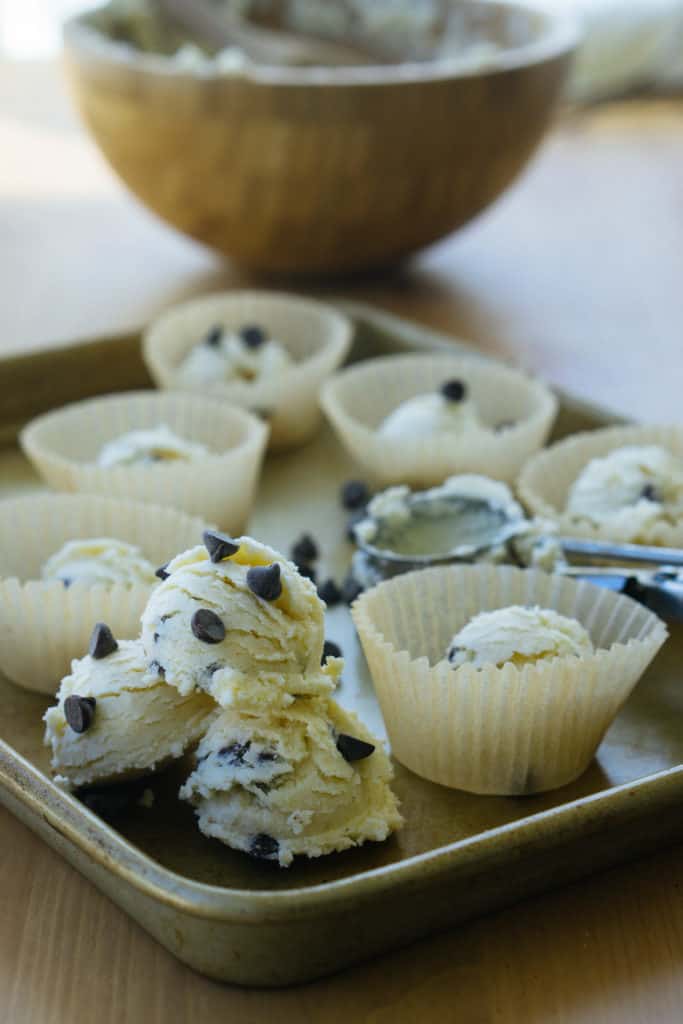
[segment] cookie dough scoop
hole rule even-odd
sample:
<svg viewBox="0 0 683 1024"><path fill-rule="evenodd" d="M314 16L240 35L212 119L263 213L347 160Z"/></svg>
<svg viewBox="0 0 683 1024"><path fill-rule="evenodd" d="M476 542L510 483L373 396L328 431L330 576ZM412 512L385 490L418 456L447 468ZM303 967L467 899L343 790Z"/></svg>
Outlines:
<svg viewBox="0 0 683 1024"><path fill-rule="evenodd" d="M227 709L213 722L197 751L197 767L180 791L180 797L194 805L201 833L258 858L288 866L297 854L311 858L357 846L368 840L382 841L403 824L390 783L393 772L387 753L356 717L340 709L333 700L301 699L274 714L250 715Z"/></svg>
<svg viewBox="0 0 683 1024"><path fill-rule="evenodd" d="M248 537L232 538L212 530L204 533L204 544L179 555L163 568L164 580L151 596L142 618L142 640L150 668L185 695L201 689L222 706L264 706L288 704L300 695L319 696L332 692L342 664L336 659L330 659L322 666L324 635L324 606L313 583L298 572L295 566L276 551Z"/></svg>
<svg viewBox="0 0 683 1024"><path fill-rule="evenodd" d="M150 674L143 647L139 641L123 640L118 643L106 625L99 623L94 627L88 654L72 663L72 672L62 680L57 696L57 705L49 708L44 716L46 728L44 742L52 751L51 767L61 782L69 788L121 781L149 774L180 756L203 735L216 711L215 704L203 693L180 694L157 674Z"/></svg>

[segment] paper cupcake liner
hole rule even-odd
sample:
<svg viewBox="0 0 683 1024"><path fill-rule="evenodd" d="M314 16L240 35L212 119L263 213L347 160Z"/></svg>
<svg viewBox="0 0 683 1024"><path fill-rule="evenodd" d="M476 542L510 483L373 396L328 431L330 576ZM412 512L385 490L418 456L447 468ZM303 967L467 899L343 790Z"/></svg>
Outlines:
<svg viewBox="0 0 683 1024"><path fill-rule="evenodd" d="M405 482L414 486L431 486L456 473L481 473L508 482L513 481L525 460L546 441L557 410L557 399L544 385L510 368L456 355L409 355L383 357L363 362L337 373L323 388L322 405L342 443L379 486ZM502 431L478 430L461 435L449 434L426 439L402 440L381 437L377 430L384 418L403 401L419 394L434 392L449 378L459 378L465 381L484 424L492 428L500 423L512 421L515 425Z"/></svg>
<svg viewBox="0 0 683 1024"><path fill-rule="evenodd" d="M188 390L188 385L177 379L178 366L186 355L214 324L220 323L229 329L238 329L248 322L264 326L271 335L283 344L295 361L294 366L274 379L251 383L216 384L202 391L231 404L254 410L266 417L270 427L269 449L283 449L302 444L314 434L320 423L319 393L323 382L341 363L349 350L353 327L348 318L333 308L322 303L282 294L256 291L242 291L208 296L176 306L154 322L143 335L143 352L146 364L156 384L161 388L171 390Z"/></svg>
<svg viewBox="0 0 683 1024"><path fill-rule="evenodd" d="M69 669L73 658L84 656L94 623L105 621L119 639L138 637L141 613L153 588L140 583L86 586L75 584L66 589L59 580L41 581L41 565L69 539L110 536L136 545L153 565L162 565L175 554L199 543L205 522L173 509L137 502L82 495L38 495L0 501L0 671L17 685L52 695Z"/></svg>
<svg viewBox="0 0 683 1024"><path fill-rule="evenodd" d="M352 609L396 758L415 773L440 784L480 794L521 795L557 788L577 778L588 767L609 725L667 636L666 626L653 614L629 599L584 582L532 570L487 566L450 566L410 573L383 583L361 596ZM514 604L539 605L578 619L589 632L597 651L590 656L557 658L518 668L511 664L477 670L467 664L456 671L446 662L444 653L453 634L477 613Z"/></svg>
<svg viewBox="0 0 683 1024"><path fill-rule="evenodd" d="M245 527L252 504L265 448L268 429L260 420L241 409L232 409L217 401L192 395L160 394L150 391L107 396L74 403L34 419L21 433L20 440L24 451L45 481L55 489L129 498L171 506L206 519L234 533L240 533ZM205 444L211 454L201 458L148 465L103 468L95 462L103 444L129 431L155 427L163 423L184 439Z"/></svg>
<svg viewBox="0 0 683 1024"><path fill-rule="evenodd" d="M611 427L572 435L530 458L523 468L517 483L519 497L530 512L555 521L563 534L574 537L626 543L633 539L631 531L612 522L599 525L565 513L569 489L588 462L626 445L659 445L683 459L683 427L634 426L630 427ZM678 524L656 523L638 529L638 538L642 543L672 547L683 547L683 517Z"/></svg>

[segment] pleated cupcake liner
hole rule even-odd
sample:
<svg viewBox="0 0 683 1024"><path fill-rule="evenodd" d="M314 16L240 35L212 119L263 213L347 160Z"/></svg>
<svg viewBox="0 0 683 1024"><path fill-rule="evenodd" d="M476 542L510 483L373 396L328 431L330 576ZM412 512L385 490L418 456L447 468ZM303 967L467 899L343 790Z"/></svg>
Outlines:
<svg viewBox="0 0 683 1024"><path fill-rule="evenodd" d="M561 533L573 537L626 543L633 539L632 532L622 523L611 521L600 524L569 514L565 511L570 488L586 465L593 459L600 458L621 447L635 445L659 445L683 460L683 428L674 426L635 426L603 428L573 435L532 456L525 464L520 474L517 487L519 497L531 513L548 518L558 523ZM683 547L683 515L678 523L657 522L638 528L638 540L643 543L671 547Z"/></svg>
<svg viewBox="0 0 683 1024"><path fill-rule="evenodd" d="M537 793L566 785L585 772L612 720L667 637L666 627L656 616L630 599L584 582L532 570L487 565L442 567L404 575L380 584L357 599L352 611L396 758L415 773L442 785L480 794L517 795ZM475 670L470 664L455 670L444 658L451 637L477 613L515 604L538 605L577 619L590 633L596 652L585 657L558 657L518 667L512 664Z"/></svg>
<svg viewBox="0 0 683 1024"><path fill-rule="evenodd" d="M324 386L321 399L324 410L342 444L379 486L402 483L418 486L432 486L457 473L480 473L511 483L528 457L545 443L557 412L557 399L544 384L510 368L456 355L406 355L382 357L366 361L335 374ZM437 391L445 381L454 378L463 379L486 429L472 429L461 434L445 433L428 438L401 439L382 437L377 431L385 417L401 403L414 396ZM496 432L495 427L506 423L514 424Z"/></svg>
<svg viewBox="0 0 683 1024"><path fill-rule="evenodd" d="M254 323L264 327L272 337L282 343L294 360L293 365L275 377L251 382L215 383L205 388L198 384L197 390L221 400L227 405L253 410L266 419L270 426L269 449L292 448L310 440L320 424L319 393L324 380L341 364L349 349L353 331L350 320L331 306L290 295L256 291L239 291L208 296L174 307L151 324L143 337L143 354L150 373L158 387L169 390L187 390L192 387L178 378L178 368L184 358L214 324L219 323L229 330L237 330L246 324Z"/></svg>
<svg viewBox="0 0 683 1024"><path fill-rule="evenodd" d="M217 400L191 395L141 391L80 401L33 419L19 436L22 448L43 479L57 491L90 493L145 501L173 507L215 523L236 534L244 530L253 501L269 431L263 422L240 408L228 408ZM153 428L163 423L182 438L204 444L210 453L196 459L107 468L97 465L98 453L106 443L130 431Z"/></svg>
<svg viewBox="0 0 683 1024"><path fill-rule="evenodd" d="M94 623L107 622L117 639L134 638L140 633L140 616L153 587L142 583L102 585L73 584L67 588L60 580L41 581L41 567L48 558L69 540L109 536L136 545L154 566L162 565L179 552L199 543L206 522L173 509L138 502L85 495L58 495L38 494L0 501L0 671L14 683L31 690L53 695L62 677L69 672L72 659L85 655Z"/></svg>

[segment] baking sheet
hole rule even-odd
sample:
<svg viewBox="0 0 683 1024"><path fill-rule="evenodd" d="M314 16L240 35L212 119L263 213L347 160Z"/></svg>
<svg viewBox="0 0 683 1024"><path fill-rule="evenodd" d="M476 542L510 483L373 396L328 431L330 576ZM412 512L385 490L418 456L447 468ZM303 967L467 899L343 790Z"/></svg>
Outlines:
<svg viewBox="0 0 683 1024"><path fill-rule="evenodd" d="M192 810L175 799L188 766L180 764L149 782L156 801L150 810L133 804L111 828L49 782L40 718L49 701L0 680L0 798L181 958L211 976L247 984L276 985L312 978L484 910L631 855L683 832L674 809L683 797L683 733L677 719L683 707L681 631L678 627L616 720L591 767L577 783L553 793L521 798L476 797L430 784L397 765L396 786L406 820L405 828L388 842L281 869L252 860L200 835L194 824ZM339 484L357 472L327 427L314 442L297 452L268 456L249 531L284 551L304 528L315 534L321 549L320 577L345 573L352 550L344 535L345 515L338 502ZM346 607L328 612L327 636L341 645L347 663L338 697L381 735L385 734L360 647ZM349 307L360 326L352 357L444 343L441 335L356 305ZM41 486L22 457L10 447L0 455L0 497ZM557 434L614 421L613 417L564 397ZM356 917L365 910L362 929Z"/></svg>

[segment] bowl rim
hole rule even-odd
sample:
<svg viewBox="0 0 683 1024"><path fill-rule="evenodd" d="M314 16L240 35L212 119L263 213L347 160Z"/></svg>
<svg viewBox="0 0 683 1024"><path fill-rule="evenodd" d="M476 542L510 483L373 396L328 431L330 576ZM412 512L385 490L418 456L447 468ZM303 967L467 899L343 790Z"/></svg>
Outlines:
<svg viewBox="0 0 683 1024"><path fill-rule="evenodd" d="M211 83L239 82L260 86L284 86L317 88L342 87L386 87L477 78L539 64L570 55L576 48L582 36L579 20L573 13L555 10L544 0L495 0L497 6L538 16L546 20L539 38L529 43L496 51L485 60L470 61L458 56L425 62L412 61L393 65L374 65L332 68L324 67L285 67L247 63L237 70L220 69L210 62L195 69L180 67L167 55L141 52L128 44L111 39L91 25L92 17L112 6L106 2L67 18L62 26L65 48L71 54L132 72L162 79ZM483 0L469 0L475 6L483 4Z"/></svg>

